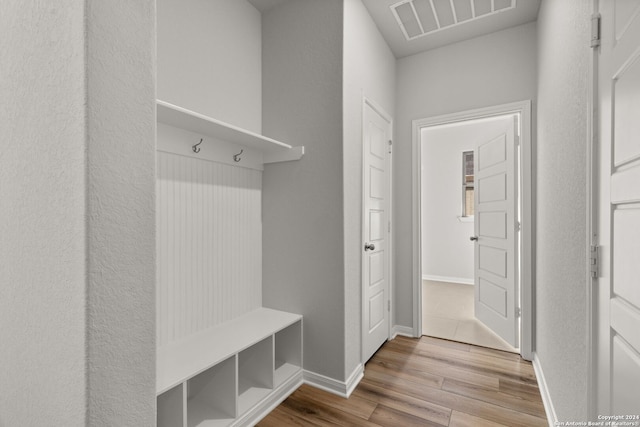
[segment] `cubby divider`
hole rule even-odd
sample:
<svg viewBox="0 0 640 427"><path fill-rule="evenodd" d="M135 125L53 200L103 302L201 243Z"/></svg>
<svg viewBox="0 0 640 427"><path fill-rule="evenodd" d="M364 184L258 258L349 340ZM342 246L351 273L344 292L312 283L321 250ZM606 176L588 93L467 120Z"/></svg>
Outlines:
<svg viewBox="0 0 640 427"><path fill-rule="evenodd" d="M301 323L297 322L283 329L275 334L275 341L274 362L275 366L274 373L274 384L276 387L282 384L301 369L302 365L302 338Z"/></svg>
<svg viewBox="0 0 640 427"><path fill-rule="evenodd" d="M273 388L273 337L271 336L238 353L238 371L239 391L238 410L240 414L243 414L269 394Z"/></svg>

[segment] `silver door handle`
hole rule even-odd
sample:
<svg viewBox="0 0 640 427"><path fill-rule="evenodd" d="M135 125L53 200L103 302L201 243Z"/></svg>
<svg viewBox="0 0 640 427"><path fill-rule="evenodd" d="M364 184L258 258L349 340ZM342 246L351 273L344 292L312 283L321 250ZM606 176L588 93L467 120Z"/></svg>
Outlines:
<svg viewBox="0 0 640 427"><path fill-rule="evenodd" d="M478 241L478 236L471 236L470 239L472 241Z"/></svg>
<svg viewBox="0 0 640 427"><path fill-rule="evenodd" d="M365 243L364 248L365 251L371 250L375 250L375 245L371 243Z"/></svg>

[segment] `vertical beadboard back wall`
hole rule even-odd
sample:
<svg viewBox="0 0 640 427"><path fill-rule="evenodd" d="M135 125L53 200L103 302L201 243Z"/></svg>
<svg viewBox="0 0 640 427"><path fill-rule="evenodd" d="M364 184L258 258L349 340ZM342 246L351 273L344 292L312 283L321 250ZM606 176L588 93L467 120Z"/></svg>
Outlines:
<svg viewBox="0 0 640 427"><path fill-rule="evenodd" d="M236 317L260 307L262 303L262 229L261 206L262 172L163 152L157 152L157 211L158 249L157 319L158 347L164 346L179 339Z"/></svg>

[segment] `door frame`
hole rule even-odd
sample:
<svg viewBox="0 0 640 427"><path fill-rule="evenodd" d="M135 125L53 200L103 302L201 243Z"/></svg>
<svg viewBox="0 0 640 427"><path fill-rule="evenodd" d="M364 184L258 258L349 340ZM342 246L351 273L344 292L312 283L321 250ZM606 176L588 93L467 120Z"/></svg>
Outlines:
<svg viewBox="0 0 640 427"><path fill-rule="evenodd" d="M390 146L389 155L387 159L388 180L387 182L389 190L388 205L388 221L389 221L387 250L388 280L388 320L388 340L392 338L393 326L394 302L393 297L394 293L393 276L393 227L390 225L393 224L393 172L392 168L393 164L393 154L392 143ZM364 157L366 156L364 139L365 133L365 124L364 119L367 106L371 108L389 123L391 140L392 142L394 133L393 124L393 119L378 103L363 95L362 101L361 136L362 147L361 158L362 179L361 194L361 236L360 243L364 244L366 234L364 217L365 213L364 207L365 203L364 185L365 179ZM361 346L361 363L365 363L364 356L364 346L366 331L365 327L366 323L364 305L366 303L365 298L364 267L365 268L362 249L360 258L361 264Z"/></svg>
<svg viewBox="0 0 640 427"><path fill-rule="evenodd" d="M535 295L534 290L535 242L534 238L535 202L533 190L534 174L531 116L531 100L510 103L419 119L412 120L412 192L413 298L413 335L419 338L422 334L422 280L421 215L421 129L429 127L510 114L520 114L521 120L520 150L521 154L519 163L520 177L519 193L520 197L521 223L520 256L521 261L520 280L521 317L520 328L520 353L525 360L532 360L533 356L535 331Z"/></svg>
<svg viewBox="0 0 640 427"><path fill-rule="evenodd" d="M599 245L598 227L599 221L599 170L600 166L599 149L599 126L600 116L599 105L600 101L599 94L599 46L591 46L588 82L588 101L586 155L586 242L590 257L590 249ZM593 276L589 259L586 263L585 270L586 280L587 324L586 344L587 352L587 403L588 411L587 416L591 419L596 419L598 412L598 392L596 386L598 382L598 320L599 300L597 290L600 278ZM590 0L590 5L593 17L599 17L600 5L598 0ZM602 269L603 265L595 265L596 271ZM603 262L600 258L597 262Z"/></svg>

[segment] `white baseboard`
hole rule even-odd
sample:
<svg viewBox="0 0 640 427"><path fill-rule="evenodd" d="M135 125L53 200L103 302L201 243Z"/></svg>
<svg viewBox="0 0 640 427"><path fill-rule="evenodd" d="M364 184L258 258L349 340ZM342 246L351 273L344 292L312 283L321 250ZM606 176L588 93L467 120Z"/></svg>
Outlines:
<svg viewBox="0 0 640 427"><path fill-rule="evenodd" d="M252 408L233 423L233 426L252 426L256 424L265 417L291 394L301 385L303 384L303 372L301 371L287 380L258 404Z"/></svg>
<svg viewBox="0 0 640 427"><path fill-rule="evenodd" d="M395 325L392 327L392 331L390 340L394 339L398 335L402 336L411 337L411 338L415 337L414 331L412 327L409 327L401 325Z"/></svg>
<svg viewBox="0 0 640 427"><path fill-rule="evenodd" d="M303 374L304 383L342 397L348 398L363 377L364 375L364 366L360 363L344 382L319 374L305 370Z"/></svg>
<svg viewBox="0 0 640 427"><path fill-rule="evenodd" d="M427 275L423 274L422 279L425 280L437 281L441 282L454 283L470 285L474 285L474 278L461 278L445 276Z"/></svg>
<svg viewBox="0 0 640 427"><path fill-rule="evenodd" d="M348 398L359 383L362 379L364 375L364 368L363 364L359 364L354 370L351 375L347 378L346 385L346 397Z"/></svg>
<svg viewBox="0 0 640 427"><path fill-rule="evenodd" d="M557 425L558 420L549 392L540 361L536 353L534 351L532 363L537 380L538 386L541 396L545 410L548 422L550 427Z"/></svg>

